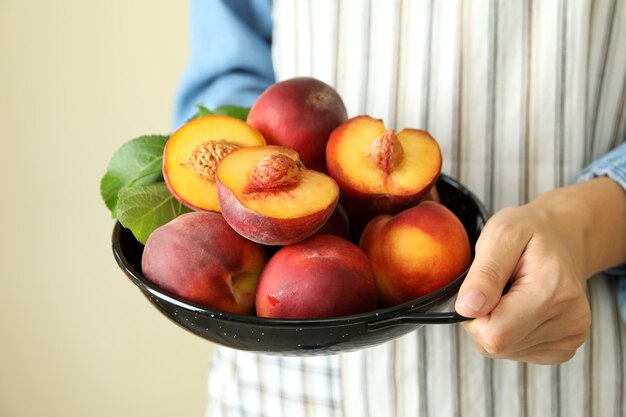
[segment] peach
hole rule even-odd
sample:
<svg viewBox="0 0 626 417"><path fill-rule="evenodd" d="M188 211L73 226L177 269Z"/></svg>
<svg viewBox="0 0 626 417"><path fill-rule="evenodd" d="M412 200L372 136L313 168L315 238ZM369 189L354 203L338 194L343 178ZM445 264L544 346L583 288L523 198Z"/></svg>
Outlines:
<svg viewBox="0 0 626 417"><path fill-rule="evenodd" d="M442 203L441 198L438 189L436 185L433 185L430 189L427 194L423 196L420 202L427 201L433 201L438 203Z"/></svg>
<svg viewBox="0 0 626 417"><path fill-rule="evenodd" d="M326 223L315 234L328 234L343 238L349 240L351 236L350 231L350 223L348 215L344 207L339 203L338 203L330 217Z"/></svg>
<svg viewBox="0 0 626 417"><path fill-rule="evenodd" d="M375 310L377 303L377 292L372 270L365 254L354 244L347 240L332 235L317 235L293 245L283 247L270 259L262 273L256 296L256 316L274 318L308 319L334 317L362 313Z"/></svg>
<svg viewBox="0 0 626 417"><path fill-rule="evenodd" d="M471 258L471 250L467 231L455 214L443 205L432 201L426 201L395 215L380 215L370 221L363 232L359 245L370 260L377 284L381 304L387 306L396 305L425 295L442 287L462 274L469 266Z"/></svg>
<svg viewBox="0 0 626 417"><path fill-rule="evenodd" d="M442 157L438 142L426 131L406 128L396 133L385 128L383 121L367 116L358 116L348 120L332 131L327 144L326 155L328 172L337 182L349 213L352 207L358 208L361 213L378 214L394 214L418 203L437 181L442 167Z"/></svg>
<svg viewBox="0 0 626 417"><path fill-rule="evenodd" d="M253 104L247 118L247 122L261 133L269 144L288 147L297 151L301 159L307 168L326 172L325 155L326 144L331 131L347 119L347 111L340 95L329 85L317 79L308 77L298 77L276 83L265 90Z"/></svg>
<svg viewBox="0 0 626 417"><path fill-rule="evenodd" d="M339 188L334 180L321 172L306 169L301 162L296 151L283 147L269 145L242 148L231 153L222 160L218 166L216 175L219 203L226 221L241 235L253 241L266 245L286 245L298 242L314 234L327 222L338 202Z"/></svg>
<svg viewBox="0 0 626 417"><path fill-rule="evenodd" d="M142 257L142 268L144 277L157 286L182 299L213 309L240 314L253 314L256 289L261 272L266 262L266 257L262 246L245 239L234 231L219 213L205 212L190 212L179 216L166 224L158 228L148 237Z"/></svg>
<svg viewBox="0 0 626 417"><path fill-rule="evenodd" d="M247 146L258 145L264 145L265 141L260 133L242 121L233 117L218 115L209 115L190 120L170 136L166 143L163 156L163 176L168 187L173 196L183 204L194 210L220 211L215 182L215 171L218 163L226 155L236 149Z"/></svg>

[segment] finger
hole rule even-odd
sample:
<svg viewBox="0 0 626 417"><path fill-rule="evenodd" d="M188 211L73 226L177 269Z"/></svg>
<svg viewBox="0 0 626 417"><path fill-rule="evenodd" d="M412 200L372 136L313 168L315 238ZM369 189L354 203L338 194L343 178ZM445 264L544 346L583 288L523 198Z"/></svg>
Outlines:
<svg viewBox="0 0 626 417"><path fill-rule="evenodd" d="M512 353L518 352L538 346L542 344L561 341L565 341L578 346L582 345L587 337L589 326L577 320L568 320L570 323L565 323L561 320L553 319L543 323L538 328L533 331L525 338L511 346L506 350Z"/></svg>
<svg viewBox="0 0 626 417"><path fill-rule="evenodd" d="M512 360L523 362L531 363L539 365L554 365L563 363L568 361L575 356L576 350L543 350L536 353L529 353L525 355L514 358Z"/></svg>
<svg viewBox="0 0 626 417"><path fill-rule="evenodd" d="M535 354L542 350L556 349L565 350L574 350L578 348L584 343L588 336L587 332L583 333L565 336L555 337L548 341L544 341L534 344L525 341L522 343L512 346L504 351L496 352L491 352L486 349L480 344L475 342L474 345L477 351L486 356L502 359L510 359L516 357L526 356L531 353Z"/></svg>
<svg viewBox="0 0 626 417"><path fill-rule="evenodd" d="M499 333L487 324L481 324L482 318L462 323L465 329L471 336L476 346L481 346L482 350L491 354L508 353L518 352L548 342L553 342L567 338L579 339L581 334L584 339L590 327L581 320L568 320L565 322L562 320L552 319L540 324L537 328L530 330L526 336L519 339L511 333ZM581 345L584 340L580 340Z"/></svg>
<svg viewBox="0 0 626 417"><path fill-rule="evenodd" d="M466 317L474 318L483 316L492 311L500 300L504 288L507 282L512 275L521 256L531 236L529 232L517 227L509 220L505 213L503 221L495 217L484 228L477 242L475 258L461 287L456 301L455 308L458 313Z"/></svg>
<svg viewBox="0 0 626 417"><path fill-rule="evenodd" d="M536 285L541 281L535 276L530 275L523 277L517 277L507 294L503 296L500 302L489 315L465 322L464 326L475 342L481 345L490 353L504 352L532 347L541 343L587 332L591 322L588 303L581 301L572 305L571 308L555 310L552 304L554 296L547 292L542 285Z"/></svg>
<svg viewBox="0 0 626 417"><path fill-rule="evenodd" d="M464 322L463 326L475 342L483 347L488 353L492 354L506 351L534 332L546 321L552 319L539 313L542 303L539 298L533 295L533 287L521 284L519 280L515 280L509 291L502 298L499 303L489 315Z"/></svg>
<svg viewBox="0 0 626 417"><path fill-rule="evenodd" d="M505 359L540 364L553 364L565 362L573 357L577 350L587 338L585 334L571 336L555 341L542 343L528 348L513 352L506 352L494 354L485 351L480 346L476 346L477 351L483 355L495 359Z"/></svg>

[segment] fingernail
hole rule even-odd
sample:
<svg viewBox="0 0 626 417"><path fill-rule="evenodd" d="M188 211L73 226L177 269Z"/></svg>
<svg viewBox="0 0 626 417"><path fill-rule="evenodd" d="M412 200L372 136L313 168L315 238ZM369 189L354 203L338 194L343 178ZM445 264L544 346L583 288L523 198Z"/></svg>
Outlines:
<svg viewBox="0 0 626 417"><path fill-rule="evenodd" d="M486 302L486 296L482 292L475 290L469 290L460 296L458 300L457 299L457 304L459 307L468 308L474 312L478 312Z"/></svg>

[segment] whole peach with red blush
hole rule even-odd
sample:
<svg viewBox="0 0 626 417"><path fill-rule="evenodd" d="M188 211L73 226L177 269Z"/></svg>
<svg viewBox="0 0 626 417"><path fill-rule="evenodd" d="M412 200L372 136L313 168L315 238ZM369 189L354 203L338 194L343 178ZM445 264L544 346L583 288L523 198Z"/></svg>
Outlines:
<svg viewBox="0 0 626 417"><path fill-rule="evenodd" d="M456 215L443 205L432 201L426 201L395 215L381 215L374 218L368 223L361 237L360 246L369 259L375 275L381 303L387 306L395 305L418 298L439 289L461 275L469 267L471 259L471 250L469 238L466 230Z"/></svg>
<svg viewBox="0 0 626 417"><path fill-rule="evenodd" d="M262 246L248 240L236 233L226 222L221 214L209 212L190 212L179 216L168 223L158 228L148 237L142 256L142 268L145 278L157 286L185 300L210 308L240 314L253 314L256 289L261 272L266 262L265 252Z"/></svg>
<svg viewBox="0 0 626 417"><path fill-rule="evenodd" d="M368 260L364 253L354 244L347 240L331 235L317 235L301 242L281 248L271 258L262 273L256 296L256 311L258 316L272 318L312 319L343 316L376 310L377 303L377 292L373 273Z"/></svg>
<svg viewBox="0 0 626 417"><path fill-rule="evenodd" d="M296 77L275 83L266 89L253 104L247 118L247 123L263 135L268 144L287 147L297 151L306 168L326 172L325 150L329 135L335 128L347 119L347 111L342 99L334 88L320 80L309 77Z"/></svg>

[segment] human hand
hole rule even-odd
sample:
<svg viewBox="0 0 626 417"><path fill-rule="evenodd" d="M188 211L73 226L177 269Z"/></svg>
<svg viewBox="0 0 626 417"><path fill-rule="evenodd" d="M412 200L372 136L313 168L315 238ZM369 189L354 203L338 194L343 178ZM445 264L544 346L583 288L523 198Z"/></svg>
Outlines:
<svg viewBox="0 0 626 417"><path fill-rule="evenodd" d="M456 309L459 314L475 319L462 323L471 336L478 351L487 356L543 364L561 363L571 358L586 339L591 321L590 308L586 294L586 280L595 273L626 262L626 194L621 186L607 177L600 177L587 182L549 191L524 206L501 210L488 221L477 242L475 257L457 298ZM509 280L511 284L508 292L502 296L503 289Z"/></svg>
<svg viewBox="0 0 626 417"><path fill-rule="evenodd" d="M504 209L493 216L484 228L476 245L476 256L457 298L456 309L461 315L475 319L464 322L463 326L472 338L477 350L486 356L543 364L561 363L570 359L586 339L591 321L590 308L586 294L585 235L588 225L588 211L569 200L565 206L557 194L552 193L524 206ZM503 296L502 292L509 279L511 283L509 291Z"/></svg>
<svg viewBox="0 0 626 417"><path fill-rule="evenodd" d="M486 356L543 364L564 362L570 359L586 338L591 321L590 310L585 290L586 280L583 273L583 245L566 231L572 226L564 223L564 218L555 218L548 212L539 208L523 206L503 210L494 215L486 225L476 245L476 256L457 298L456 309L462 315L476 318L463 323L465 330L470 334L478 351ZM501 297L503 289L510 278L511 284L509 291Z"/></svg>

